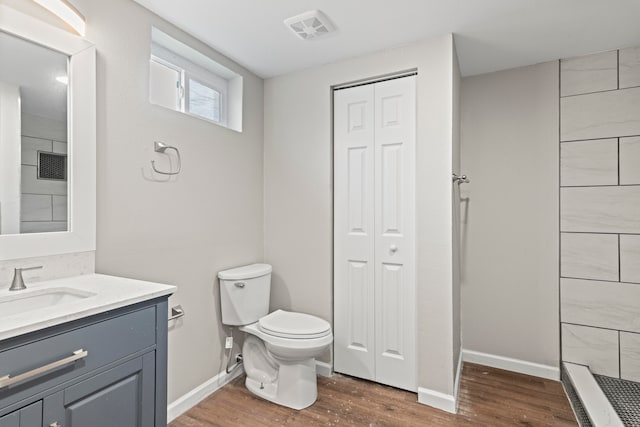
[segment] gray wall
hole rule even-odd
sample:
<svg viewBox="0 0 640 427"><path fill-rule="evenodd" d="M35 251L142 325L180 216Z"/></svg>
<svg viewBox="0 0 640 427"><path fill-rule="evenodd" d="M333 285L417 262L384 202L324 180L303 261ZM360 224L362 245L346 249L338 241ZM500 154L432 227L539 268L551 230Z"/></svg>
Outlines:
<svg viewBox="0 0 640 427"><path fill-rule="evenodd" d="M419 385L449 395L453 393L453 369L452 220L451 173L453 119L453 37L450 35L274 78L265 80L265 260L274 266L271 308L293 309L314 314L332 321L332 203L331 86L411 69L418 69L417 86L418 119L417 140L417 241Z"/></svg>
<svg viewBox="0 0 640 427"><path fill-rule="evenodd" d="M558 62L551 62L527 67L464 78L462 84L462 171L470 176L471 183L462 186L464 231L463 236L462 325L464 349L557 367L559 363L558 302L558 119Z"/></svg>
<svg viewBox="0 0 640 427"><path fill-rule="evenodd" d="M74 5L87 19L87 38L96 44L98 55L97 160L98 206L96 272L168 283L179 286L169 304L182 304L187 314L169 330L169 402L221 372L225 330L221 325L216 274L220 269L263 260L263 191L262 187L263 163L263 81L187 35L130 0L74 0ZM244 77L244 130L241 134L195 118L149 104L148 99L148 68L152 25L202 51ZM161 140L180 149L182 156L182 174L164 183L150 179L150 161L156 158L159 167L166 167L165 159L153 152L153 140Z"/></svg>
<svg viewBox="0 0 640 427"><path fill-rule="evenodd" d="M562 360L590 366L593 373L640 382L640 325L638 318L640 305L640 86L640 48L607 52L561 61L561 131L560 138L561 170L560 185L561 203L560 212Z"/></svg>

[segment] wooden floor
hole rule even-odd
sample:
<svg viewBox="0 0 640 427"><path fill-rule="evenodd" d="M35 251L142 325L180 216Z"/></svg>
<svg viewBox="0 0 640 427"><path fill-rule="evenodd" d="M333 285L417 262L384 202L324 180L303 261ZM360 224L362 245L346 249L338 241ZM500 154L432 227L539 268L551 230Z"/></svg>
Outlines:
<svg viewBox="0 0 640 427"><path fill-rule="evenodd" d="M300 412L267 402L251 394L244 386L244 375L238 378L171 423L169 427L244 426L250 427L263 426L504 426L577 426L574 415L560 383L473 364L465 363L459 393L459 409L457 415L449 414L416 402L416 394L338 374L330 378L318 377L318 400L314 405Z"/></svg>

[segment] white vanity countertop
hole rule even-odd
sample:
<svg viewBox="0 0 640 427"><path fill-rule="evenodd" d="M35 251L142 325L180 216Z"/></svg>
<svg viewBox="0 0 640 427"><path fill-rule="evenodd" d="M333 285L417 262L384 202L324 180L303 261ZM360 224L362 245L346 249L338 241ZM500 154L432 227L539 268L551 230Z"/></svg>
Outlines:
<svg viewBox="0 0 640 427"><path fill-rule="evenodd" d="M177 288L173 286L119 277L97 274L92 274L26 284L27 290L10 292L7 287L0 290L0 341L71 321L152 299L173 294ZM84 297L61 303L31 310L27 309L18 313L3 313L2 305L10 310L12 302L6 299L17 299L28 298L32 295L44 294L48 291L61 291L72 295L75 293Z"/></svg>

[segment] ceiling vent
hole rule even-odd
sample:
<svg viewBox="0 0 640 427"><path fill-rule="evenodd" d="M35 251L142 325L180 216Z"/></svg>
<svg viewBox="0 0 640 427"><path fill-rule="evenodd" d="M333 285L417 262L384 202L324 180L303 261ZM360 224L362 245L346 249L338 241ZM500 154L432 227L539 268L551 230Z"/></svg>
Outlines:
<svg viewBox="0 0 640 427"><path fill-rule="evenodd" d="M288 18L284 21L285 25L289 28L300 38L304 40L312 40L326 35L335 31L335 27L324 13L318 10L312 10L293 17Z"/></svg>

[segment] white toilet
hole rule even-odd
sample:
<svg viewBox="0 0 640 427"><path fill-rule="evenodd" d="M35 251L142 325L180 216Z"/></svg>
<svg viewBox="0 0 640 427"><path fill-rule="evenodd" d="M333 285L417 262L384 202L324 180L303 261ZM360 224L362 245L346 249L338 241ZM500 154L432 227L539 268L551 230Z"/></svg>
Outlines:
<svg viewBox="0 0 640 427"><path fill-rule="evenodd" d="M317 386L315 358L325 352L334 340L329 323L322 319L307 314L277 310L269 314L270 285L272 267L267 264L253 264L219 272L221 301L222 321L224 325L237 326L248 334L245 338L242 352L246 376L246 387L256 395L272 402L298 410L308 407L317 400Z"/></svg>

